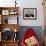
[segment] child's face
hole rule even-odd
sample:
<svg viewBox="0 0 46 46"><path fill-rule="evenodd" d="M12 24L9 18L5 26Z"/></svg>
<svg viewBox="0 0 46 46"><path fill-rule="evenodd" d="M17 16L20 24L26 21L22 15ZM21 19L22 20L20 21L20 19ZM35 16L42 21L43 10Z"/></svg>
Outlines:
<svg viewBox="0 0 46 46"><path fill-rule="evenodd" d="M38 41L37 40L33 35L32 37L30 37L27 39L25 41L28 46L36 45Z"/></svg>

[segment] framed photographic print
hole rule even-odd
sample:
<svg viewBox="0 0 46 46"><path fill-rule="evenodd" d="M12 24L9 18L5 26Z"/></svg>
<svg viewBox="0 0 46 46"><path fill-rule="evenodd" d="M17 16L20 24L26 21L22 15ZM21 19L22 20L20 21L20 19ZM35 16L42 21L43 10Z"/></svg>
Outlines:
<svg viewBox="0 0 46 46"><path fill-rule="evenodd" d="M2 10L2 15L9 15L9 10Z"/></svg>
<svg viewBox="0 0 46 46"><path fill-rule="evenodd" d="M14 10L10 10L9 13L11 15L16 15L18 12L17 11L13 9Z"/></svg>
<svg viewBox="0 0 46 46"><path fill-rule="evenodd" d="M23 19L28 20L33 20L37 19L37 8L24 8L23 11Z"/></svg>

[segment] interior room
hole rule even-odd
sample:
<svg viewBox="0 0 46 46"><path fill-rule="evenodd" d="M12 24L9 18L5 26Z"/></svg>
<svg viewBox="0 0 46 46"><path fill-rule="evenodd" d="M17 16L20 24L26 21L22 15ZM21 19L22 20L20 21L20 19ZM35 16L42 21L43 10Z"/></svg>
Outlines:
<svg viewBox="0 0 46 46"><path fill-rule="evenodd" d="M0 46L46 46L46 31L45 33L46 29L46 15L45 17L46 13L46 1L44 0L0 0Z"/></svg>

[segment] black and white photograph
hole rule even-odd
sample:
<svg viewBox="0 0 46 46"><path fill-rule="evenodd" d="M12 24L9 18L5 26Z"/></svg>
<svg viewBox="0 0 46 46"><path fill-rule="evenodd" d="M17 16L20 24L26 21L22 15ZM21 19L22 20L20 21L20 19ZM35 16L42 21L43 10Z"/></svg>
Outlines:
<svg viewBox="0 0 46 46"><path fill-rule="evenodd" d="M37 9L35 8L24 8L23 11L23 19L32 20L36 19L37 17Z"/></svg>

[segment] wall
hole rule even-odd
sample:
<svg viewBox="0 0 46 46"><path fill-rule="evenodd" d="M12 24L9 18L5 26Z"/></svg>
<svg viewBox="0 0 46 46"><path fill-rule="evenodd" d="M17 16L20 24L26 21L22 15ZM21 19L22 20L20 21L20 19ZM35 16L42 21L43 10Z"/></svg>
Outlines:
<svg viewBox="0 0 46 46"><path fill-rule="evenodd" d="M43 26L44 22L43 24L43 19L44 15L43 17L43 11L42 0L20 0L22 1L18 0L17 1L18 4L16 5L19 6L19 16L20 14L19 18L19 22L20 26ZM37 8L37 19L35 20L24 20L23 17L23 8ZM7 7L11 6L15 6L15 5L14 1L16 0L12 1L14 0L8 0L10 1L6 0L0 0L0 6L4 7L5 5L5 7L9 6ZM11 18L12 18L12 17L11 16ZM9 18L9 20L10 20L10 19ZM14 22L14 21L13 20L13 22Z"/></svg>
<svg viewBox="0 0 46 46"><path fill-rule="evenodd" d="M20 13L20 16L19 21L21 26L43 26L43 19L44 15L43 17L43 11L42 0L31 0L27 1L29 0L23 0L25 1L22 0L18 2L20 2L20 11L19 9ZM23 8L37 8L37 20L23 20ZM21 21L20 22L20 20L21 20Z"/></svg>
<svg viewBox="0 0 46 46"><path fill-rule="evenodd" d="M24 34L27 30L28 28L32 28L35 33L36 33L38 38L41 43L43 43L43 31L41 26L21 26L20 29L19 35L20 43L22 39L24 35Z"/></svg>

